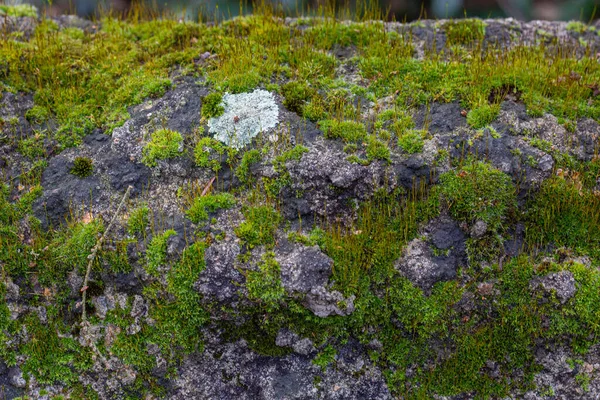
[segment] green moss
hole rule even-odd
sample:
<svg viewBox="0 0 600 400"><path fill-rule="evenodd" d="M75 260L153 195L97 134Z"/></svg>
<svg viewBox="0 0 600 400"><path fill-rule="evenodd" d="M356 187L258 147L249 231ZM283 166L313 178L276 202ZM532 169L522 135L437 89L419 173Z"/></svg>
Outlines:
<svg viewBox="0 0 600 400"><path fill-rule="evenodd" d="M260 151L256 149L252 149L252 150L245 152L239 165L236 169L235 174L238 179L244 184L248 184L252 182L252 178L250 169L252 165L256 164L260 162L262 158Z"/></svg>
<svg viewBox="0 0 600 400"><path fill-rule="evenodd" d="M222 96L219 92L214 92L209 94L203 98L202 103L201 116L206 119L220 117L224 112L224 108L222 104Z"/></svg>
<svg viewBox="0 0 600 400"><path fill-rule="evenodd" d="M446 34L448 44L452 45L459 44L469 44L475 41L482 41L485 35L485 28L486 24L482 21L477 19L466 19L462 20L452 20L445 23L442 26Z"/></svg>
<svg viewBox="0 0 600 400"><path fill-rule="evenodd" d="M386 143L384 143L372 136L370 136L367 141L366 153L369 160L377 160L375 159L391 162L390 157L390 150Z"/></svg>
<svg viewBox="0 0 600 400"><path fill-rule="evenodd" d="M158 306L153 309L152 315L158 323L151 331L150 340L158 344L163 352L173 361L179 361L181 355L202 350L202 345L200 329L210 318L200 304L200 294L194 289L194 285L205 266L204 256L205 244L201 242L197 242L186 248L183 253L180 261L174 265L167 278L167 291L172 296L161 300Z"/></svg>
<svg viewBox="0 0 600 400"><path fill-rule="evenodd" d="M10 344L10 332L13 332L15 323L11 319L11 314L5 299L6 288L4 283L0 283L0 357L4 360L6 364L11 366L16 364L16 355Z"/></svg>
<svg viewBox="0 0 600 400"><path fill-rule="evenodd" d="M31 109L27 110L25 114L26 119L30 122L36 124L42 124L48 120L50 114L47 108L38 105L34 105Z"/></svg>
<svg viewBox="0 0 600 400"><path fill-rule="evenodd" d="M488 125L492 123L496 118L498 114L500 109L500 105L494 105L484 104L470 110L467 115L467 123L475 129L483 128Z"/></svg>
<svg viewBox="0 0 600 400"><path fill-rule="evenodd" d="M283 105L289 110L297 113L300 115L302 115L304 105L309 98L313 95L314 91L306 84L299 81L292 81L287 83L281 87L281 92L284 97Z"/></svg>
<svg viewBox="0 0 600 400"><path fill-rule="evenodd" d="M566 26L566 29L569 31L581 34L583 34L588 30L588 26L584 23L579 21L569 21Z"/></svg>
<svg viewBox="0 0 600 400"><path fill-rule="evenodd" d="M280 267L276 260L274 252L268 252L263 255L262 261L259 265L259 271L249 271L246 277L246 287L248 291L248 298L257 302L268 311L273 311L279 307L285 292L281 282L280 271Z"/></svg>
<svg viewBox="0 0 600 400"><path fill-rule="evenodd" d="M279 213L271 207L267 205L247 208L243 212L246 220L235 229L235 233L240 239L244 240L247 246L251 248L261 245L265 245L270 248L275 244L275 240L274 236L281 219Z"/></svg>
<svg viewBox="0 0 600 400"><path fill-rule="evenodd" d="M515 206L516 198L515 188L509 176L486 163L470 159L457 171L451 171L440 176L439 194L448 208L451 215L458 220L473 224L479 219L488 224L488 228L492 231L499 230L511 210Z"/></svg>
<svg viewBox="0 0 600 400"><path fill-rule="evenodd" d="M167 260L167 249L168 239L172 236L176 236L177 232L171 229L164 232L164 233L155 235L148 246L146 253L146 262L145 269L148 274L155 277L159 277L159 268L164 266Z"/></svg>
<svg viewBox="0 0 600 400"><path fill-rule="evenodd" d="M235 203L235 197L228 193L219 193L219 194L199 196L194 199L193 203L186 213L186 214L191 221L197 224L208 219L208 212L213 213L217 210L231 208Z"/></svg>
<svg viewBox="0 0 600 400"><path fill-rule="evenodd" d="M78 381L79 375L74 369L85 367L89 368L92 364L91 353L88 349L82 348L76 340L65 335L59 336L59 331L63 330L61 326L52 322L47 325L41 323L36 314L29 314L25 319L24 324L27 328L28 340L22 344L20 351L27 357L21 368L25 376L32 376L42 384L52 384L59 382L70 384Z"/></svg>
<svg viewBox="0 0 600 400"><path fill-rule="evenodd" d="M312 363L320 367L322 371L325 371L330 364L334 362L337 352L333 346L329 345L322 350L318 353L312 361Z"/></svg>
<svg viewBox="0 0 600 400"><path fill-rule="evenodd" d="M302 115L309 120L313 121L317 121L322 120L328 116L324 103L324 100L319 96L315 96L309 101L303 105L302 111Z"/></svg>
<svg viewBox="0 0 600 400"><path fill-rule="evenodd" d="M52 283L59 282L66 277L66 274L76 266L79 271L84 271L88 261L88 256L91 252L91 250L104 230L104 225L100 219L95 219L88 223L78 223L63 229L55 236L49 246L49 250L51 250L52 259L48 263L47 268L40 270L40 281L44 284L51 285Z"/></svg>
<svg viewBox="0 0 600 400"><path fill-rule="evenodd" d="M76 157L73 162L73 166L70 171L70 173L81 178L89 177L93 172L93 167L92 160L87 157Z"/></svg>
<svg viewBox="0 0 600 400"><path fill-rule="evenodd" d="M342 139L346 142L358 142L364 140L367 135L364 125L358 122L350 121L324 120L319 122L319 127L323 132L326 139Z"/></svg>
<svg viewBox="0 0 600 400"><path fill-rule="evenodd" d="M307 147L300 145L296 145L291 149L276 157L275 158L273 163L274 167L277 172L283 172L285 169L285 164L289 161L299 161L305 153L309 152L309 149Z"/></svg>
<svg viewBox="0 0 600 400"><path fill-rule="evenodd" d="M218 172L221 168L222 157L226 150L226 147L221 142L209 137L202 137L197 144L194 151L196 165L202 168L209 168L215 172Z"/></svg>
<svg viewBox="0 0 600 400"><path fill-rule="evenodd" d="M35 6L28 4L18 4L16 5L0 5L0 15L4 15L12 17L28 17L37 18L38 16L37 8Z"/></svg>
<svg viewBox="0 0 600 400"><path fill-rule="evenodd" d="M573 249L579 253L589 255L600 260L600 198L589 189L583 187L579 173L572 176L559 176L546 180L534 200L530 202L527 213L528 233L528 239L532 245L541 246L551 243L557 246L565 246Z"/></svg>
<svg viewBox="0 0 600 400"><path fill-rule="evenodd" d="M37 134L31 138L20 140L18 145L18 149L21 154L31 159L35 159L40 157L44 157L46 153L44 146L44 142L42 136Z"/></svg>
<svg viewBox="0 0 600 400"><path fill-rule="evenodd" d="M131 211L128 221L128 231L129 235L144 234L145 230L149 223L150 210L147 204L143 204Z"/></svg>
<svg viewBox="0 0 600 400"><path fill-rule="evenodd" d="M167 129L159 129L153 133L151 139L143 149L142 154L143 152L142 162L146 165L151 167L157 165L157 160L161 160L176 157L181 155L180 149L182 145L183 138L181 134L175 131Z"/></svg>
<svg viewBox="0 0 600 400"><path fill-rule="evenodd" d="M427 131L423 130L416 130L412 129L407 131L398 138L398 146L408 154L413 154L422 152L424 145L424 140L427 135Z"/></svg>

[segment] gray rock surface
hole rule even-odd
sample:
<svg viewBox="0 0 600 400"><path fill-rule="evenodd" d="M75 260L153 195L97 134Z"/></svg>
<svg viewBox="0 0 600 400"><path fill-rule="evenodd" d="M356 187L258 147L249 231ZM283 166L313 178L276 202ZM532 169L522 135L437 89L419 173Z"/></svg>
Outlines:
<svg viewBox="0 0 600 400"><path fill-rule="evenodd" d="M255 400L304 399L343 399L347 400L372 399L382 400L391 398L380 371L372 365L363 348L355 342L349 343L340 349L333 365L323 371L311 362L311 357L294 354L281 357L265 357L252 352L244 341L222 344L211 343L205 353L187 358L180 369L171 399L205 398L210 399L217 398L225 400L241 399Z"/></svg>
<svg viewBox="0 0 600 400"><path fill-rule="evenodd" d="M311 289L304 299L304 305L316 315L323 318L333 315L345 316L354 313L354 303L355 295L345 298L339 291L330 291L322 286L318 286Z"/></svg>
<svg viewBox="0 0 600 400"><path fill-rule="evenodd" d="M281 271L281 279L283 287L290 293L308 293L313 288L326 285L330 276L333 260L327 256L316 246L308 247L297 244L293 244L285 240L281 240L275 250L276 255L276 259L280 265Z"/></svg>
<svg viewBox="0 0 600 400"><path fill-rule="evenodd" d="M424 228L423 239L418 238L414 239L408 244L403 257L396 262L396 268L414 284L428 293L437 282L455 279L458 267L466 265L465 242L465 236L456 222L447 216L442 216L433 220Z"/></svg>
<svg viewBox="0 0 600 400"><path fill-rule="evenodd" d="M551 273L543 277L533 279L530 285L533 290L540 289L548 295L554 294L559 301L563 304L565 303L574 296L577 290L575 280L571 271L563 271Z"/></svg>

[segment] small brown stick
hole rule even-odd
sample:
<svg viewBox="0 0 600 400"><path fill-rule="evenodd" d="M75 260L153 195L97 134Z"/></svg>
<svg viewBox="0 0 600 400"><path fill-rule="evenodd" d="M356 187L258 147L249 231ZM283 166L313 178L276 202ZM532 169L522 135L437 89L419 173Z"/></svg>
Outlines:
<svg viewBox="0 0 600 400"><path fill-rule="evenodd" d="M213 177L205 187L202 192L201 195L201 196L205 196L210 190L212 187L213 182L215 181L216 177Z"/></svg>
<svg viewBox="0 0 600 400"><path fill-rule="evenodd" d="M89 276L90 276L92 266L97 254L100 249L105 238L108 234L116 218L119 214L122 207L126 201L132 188L133 187L129 185L117 209L106 230L98 240L88 256L88 263L84 280L83 285L81 289L82 294L82 322L85 322L87 318L86 311L86 295L88 287Z"/></svg>

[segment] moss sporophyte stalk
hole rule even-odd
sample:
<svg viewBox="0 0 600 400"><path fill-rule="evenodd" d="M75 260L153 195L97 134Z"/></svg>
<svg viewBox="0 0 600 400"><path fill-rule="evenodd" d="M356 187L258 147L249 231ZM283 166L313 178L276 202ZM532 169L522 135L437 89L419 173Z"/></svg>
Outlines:
<svg viewBox="0 0 600 400"><path fill-rule="evenodd" d="M594 23L468 19L391 23L372 5L359 3L354 11L328 6L289 19L282 9L256 3L253 13L234 18L194 22L135 6L128 15L101 14L94 22L69 17L51 18L29 5L0 6L4 29L0 49L0 378L9 396L71 398L218 398L222 397L315 398L600 398L597 356L600 345L600 66L596 55L600 37Z"/></svg>

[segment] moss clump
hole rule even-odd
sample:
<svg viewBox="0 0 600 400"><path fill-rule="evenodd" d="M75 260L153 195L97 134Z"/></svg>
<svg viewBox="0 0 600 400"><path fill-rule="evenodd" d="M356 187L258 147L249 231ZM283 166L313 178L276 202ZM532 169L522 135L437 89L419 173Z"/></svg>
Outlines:
<svg viewBox="0 0 600 400"><path fill-rule="evenodd" d="M284 296L285 291L281 283L280 271L280 267L276 260L274 252L268 252L263 255L262 262L259 266L259 271L249 271L246 277L246 287L248 291L248 297L252 300L259 302L260 305L270 312L278 308Z"/></svg>
<svg viewBox="0 0 600 400"><path fill-rule="evenodd" d="M26 119L30 122L36 124L41 124L48 120L50 114L47 108L37 105L28 110L25 114Z"/></svg>
<svg viewBox="0 0 600 400"><path fill-rule="evenodd" d="M303 105L302 112L303 117L304 117L311 121L317 121L322 120L326 118L328 114L326 108L324 104L324 100L319 96L314 96L312 99Z"/></svg>
<svg viewBox="0 0 600 400"><path fill-rule="evenodd" d="M224 108L222 104L223 98L221 94L217 92L214 92L209 94L203 98L202 103L201 116L206 119L220 117L224 112Z"/></svg>
<svg viewBox="0 0 600 400"><path fill-rule="evenodd" d="M149 329L149 337L147 341L158 344L162 352L174 366L181 360L181 355L202 350L201 333L200 329L209 319L209 314L200 306L200 296L194 288L194 284L205 266L204 252L206 245L202 242L195 242L184 250L180 261L175 264L167 276L167 291L169 295L159 300L157 306L152 309L151 315L157 322L155 326Z"/></svg>
<svg viewBox="0 0 600 400"><path fill-rule="evenodd" d="M584 23L580 21L569 21L566 26L566 29L569 31L581 34L585 34L588 29L588 26Z"/></svg>
<svg viewBox="0 0 600 400"><path fill-rule="evenodd" d="M442 26L446 33L447 41L450 45L463 44L469 44L475 41L481 41L485 35L485 23L478 19L466 19L462 20L452 20L445 23Z"/></svg>
<svg viewBox="0 0 600 400"><path fill-rule="evenodd" d="M159 129L153 133L150 142L144 147L142 161L146 165L151 167L157 165L156 160L166 159L176 157L181 155L181 149L183 138L181 134L175 131L168 129Z"/></svg>
<svg viewBox="0 0 600 400"><path fill-rule="evenodd" d="M95 219L88 223L77 223L60 230L49 244L52 257L48 260L47 267L42 270L39 278L42 283L51 285L56 282L66 278L67 272L72 270L73 266L77 266L79 271L83 271L87 263L87 258L96 242L104 230L104 225L100 219Z"/></svg>
<svg viewBox="0 0 600 400"><path fill-rule="evenodd" d="M309 149L307 147L300 145L296 145L291 149L276 157L273 163L274 168L278 172L283 172L285 169L285 163L292 160L299 161L305 153L309 152Z"/></svg>
<svg viewBox="0 0 600 400"><path fill-rule="evenodd" d="M144 234L145 230L149 223L150 208L146 204L142 204L131 212L128 221L128 233L131 235L140 234Z"/></svg>
<svg viewBox="0 0 600 400"><path fill-rule="evenodd" d="M424 145L424 139L427 135L427 131L423 130L416 130L412 129L407 131L398 138L398 146L408 154L413 154L422 152Z"/></svg>
<svg viewBox="0 0 600 400"><path fill-rule="evenodd" d="M33 160L34 159L45 156L46 152L44 146L44 142L42 134L37 134L32 137L25 139L19 141L18 148L19 152L23 155ZM91 175L91 170L89 172ZM91 169L91 163L90 166ZM75 167L72 168L75 169Z"/></svg>
<svg viewBox="0 0 600 400"><path fill-rule="evenodd" d="M527 211L528 231L528 239L532 245L541 246L551 243L557 246L566 246L581 254L586 254L600 260L600 197L582 184L582 176L577 172L569 174L565 173L547 180L542 185L539 192L529 206Z"/></svg>
<svg viewBox="0 0 600 400"><path fill-rule="evenodd" d="M390 150L386 143L383 142L372 136L370 136L367 141L366 154L369 160L372 161L377 159L386 161L390 162Z"/></svg>
<svg viewBox="0 0 600 400"><path fill-rule="evenodd" d="M458 170L450 171L440 176L439 194L448 208L451 215L458 220L472 224L479 220L484 221L493 232L500 228L508 213L516 204L516 193L515 188L509 176L484 162L469 159L463 167Z"/></svg>
<svg viewBox="0 0 600 400"><path fill-rule="evenodd" d="M252 149L252 150L245 152L239 165L236 169L235 174L240 181L245 184L249 184L252 179L250 170L251 166L260 162L262 157L260 152L256 149Z"/></svg>
<svg viewBox="0 0 600 400"><path fill-rule="evenodd" d="M38 14L37 9L35 6L27 4L20 4L18 5L0 5L0 15L4 15L12 17L28 17L37 18Z"/></svg>
<svg viewBox="0 0 600 400"><path fill-rule="evenodd" d="M146 253L146 264L145 269L148 274L155 277L159 277L159 268L165 264L168 239L172 236L178 235L176 231L170 229L161 234L155 235L148 246Z"/></svg>
<svg viewBox="0 0 600 400"><path fill-rule="evenodd" d="M475 129L480 129L485 127L490 124L495 120L498 115L500 108L500 106L496 104L492 105L488 104L484 104L470 110L467 115L467 123Z"/></svg>
<svg viewBox="0 0 600 400"><path fill-rule="evenodd" d="M220 209L224 209L231 208L235 203L235 197L228 193L221 193L217 194L196 197L193 202L193 203L186 213L186 214L191 221L197 224L208 219L208 214L216 211Z"/></svg>
<svg viewBox="0 0 600 400"><path fill-rule="evenodd" d="M200 139L195 148L194 152L196 165L202 168L209 168L215 172L218 172L221 168L222 157L226 150L226 146L220 142L210 137L205 137Z"/></svg>
<svg viewBox="0 0 600 400"><path fill-rule="evenodd" d="M298 113L299 115L303 115L303 108L305 104L310 98L314 92L307 84L297 81L292 81L287 83L281 87L281 92L284 97L283 105L289 110Z"/></svg>
<svg viewBox="0 0 600 400"><path fill-rule="evenodd" d="M78 177L83 178L90 176L93 172L93 164L91 159L87 157L76 157L73 162L73 166L70 171L70 173Z"/></svg>
<svg viewBox="0 0 600 400"><path fill-rule="evenodd" d="M243 212L246 220L239 225L235 230L236 235L240 238L245 241L246 245L250 248L261 245L265 245L271 248L275 243L275 232L281 220L279 213L271 207L267 205L247 208Z"/></svg>
<svg viewBox="0 0 600 400"><path fill-rule="evenodd" d="M351 121L324 120L319 122L319 126L327 139L342 139L346 142L358 142L364 140L368 136L364 125L358 122Z"/></svg>

